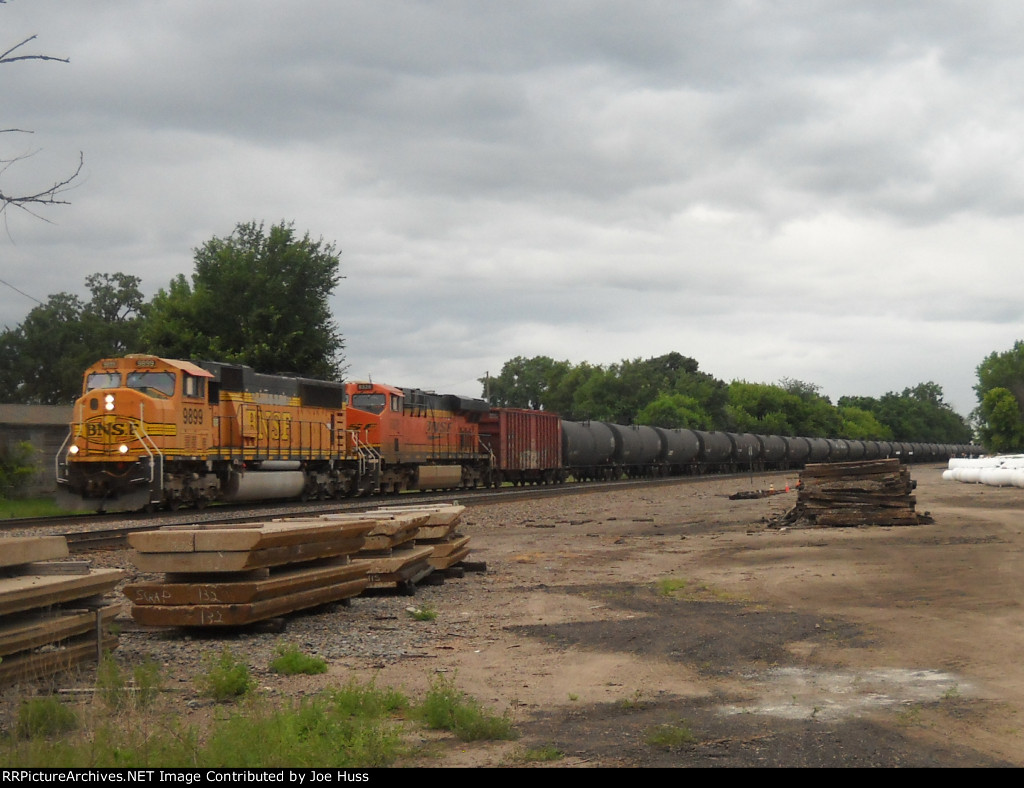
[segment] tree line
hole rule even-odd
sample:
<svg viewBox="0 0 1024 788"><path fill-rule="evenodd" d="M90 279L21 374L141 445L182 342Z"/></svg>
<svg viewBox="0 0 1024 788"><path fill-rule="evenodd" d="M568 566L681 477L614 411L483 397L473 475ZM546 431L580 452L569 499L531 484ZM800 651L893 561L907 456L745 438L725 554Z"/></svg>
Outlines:
<svg viewBox="0 0 1024 788"><path fill-rule="evenodd" d="M214 360L246 364L264 373L287 373L327 380L343 379L344 341L327 302L340 280L340 258L334 244L297 233L292 224L283 222L268 228L261 222L239 223L229 236L213 238L195 250L192 276L178 275L146 302L137 277L121 273L95 273L85 278L89 299L61 291L32 309L20 325L0 331L0 402L68 405L79 395L82 371L98 359L138 352L191 360ZM1024 451L1024 341L1017 341L1011 350L992 353L978 366L977 407L968 421L944 402L942 388L932 381L879 397L843 396L834 405L815 384L789 378L770 384L739 380L727 383L700 369L697 361L678 352L602 365L557 361L548 356L516 357L506 362L497 376L481 378L485 397L495 406L545 409L577 422L590 419L617 423L815 437L958 443L980 440L987 449L1001 452Z"/></svg>
<svg viewBox="0 0 1024 788"><path fill-rule="evenodd" d="M940 385L930 382L879 397L841 397L835 406L814 384L787 378L775 384L734 381L728 384L699 369L698 361L673 351L655 358L626 360L605 366L554 360L548 356L516 357L506 362L497 376L483 378L484 396L495 406L542 409L555 412L572 421L594 420L628 424L768 434L965 444L973 441L972 427L944 401Z"/></svg>
<svg viewBox="0 0 1024 788"><path fill-rule="evenodd" d="M177 276L148 302L143 298L138 277L121 273L87 275L88 301L66 292L56 293L30 311L23 323L0 332L0 402L37 404L69 404L80 395L83 370L99 359L138 352L182 359L221 361L246 364L264 373L290 373L327 380L342 380L344 342L330 311L328 297L340 280L340 257L333 244L299 235L291 224L281 223L267 228L261 223L238 224L230 236L212 239L194 251L194 271L191 277Z"/></svg>

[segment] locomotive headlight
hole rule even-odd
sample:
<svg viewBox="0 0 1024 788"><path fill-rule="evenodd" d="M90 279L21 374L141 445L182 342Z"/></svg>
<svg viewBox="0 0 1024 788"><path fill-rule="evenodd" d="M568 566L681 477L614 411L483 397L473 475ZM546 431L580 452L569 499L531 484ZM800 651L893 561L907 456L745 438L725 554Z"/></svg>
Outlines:
<svg viewBox="0 0 1024 788"><path fill-rule="evenodd" d="M78 454L79 452L79 447L76 445L72 445L69 450L69 454L73 456Z"/></svg>
<svg viewBox="0 0 1024 788"><path fill-rule="evenodd" d="M118 451L122 454L127 454L129 450L128 446L124 444L122 444L121 446L120 444Z"/></svg>
<svg viewBox="0 0 1024 788"><path fill-rule="evenodd" d="M114 410L114 394L107 394L105 397L105 408L108 412Z"/></svg>

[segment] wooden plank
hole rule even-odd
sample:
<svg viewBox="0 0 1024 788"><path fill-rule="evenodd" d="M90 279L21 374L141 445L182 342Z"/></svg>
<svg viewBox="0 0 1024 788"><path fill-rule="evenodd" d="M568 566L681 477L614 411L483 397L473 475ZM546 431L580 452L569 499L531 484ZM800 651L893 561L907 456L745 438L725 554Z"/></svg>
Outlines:
<svg viewBox="0 0 1024 788"><path fill-rule="evenodd" d="M466 507L462 505L453 504L449 505L427 506L384 506L370 512L367 514L384 513L421 512L428 512L430 516L424 526L453 525L458 522Z"/></svg>
<svg viewBox="0 0 1024 788"><path fill-rule="evenodd" d="M63 536L12 537L8 536L0 538L0 567L7 567L37 561L45 561L68 557L69 553L66 540Z"/></svg>
<svg viewBox="0 0 1024 788"><path fill-rule="evenodd" d="M434 571L428 559L416 561L401 567L393 571L385 571L368 574L369 587L378 588L388 587L398 584L412 584L418 582Z"/></svg>
<svg viewBox="0 0 1024 788"><path fill-rule="evenodd" d="M470 540L470 536L461 536L445 542L434 543L430 545L433 551L432 558L438 558L446 556L454 552L466 549Z"/></svg>
<svg viewBox="0 0 1024 788"><path fill-rule="evenodd" d="M57 650L23 654L4 658L0 665L0 684L11 684L20 680L40 678L68 670L82 662L96 659L98 650L95 637L88 637L80 641L76 641ZM100 647L104 650L113 650L118 646L118 640L115 635L105 634Z"/></svg>
<svg viewBox="0 0 1024 788"><path fill-rule="evenodd" d="M331 539L354 538L370 531L374 526L374 520L340 523L318 521L271 522L248 528L210 528L188 529L173 528L133 533L129 535L129 545L140 553L234 552L288 546L309 542L323 542Z"/></svg>
<svg viewBox="0 0 1024 788"><path fill-rule="evenodd" d="M457 527L458 523L451 523L433 526L421 526L417 534L416 539L417 543L423 543L447 540L454 532Z"/></svg>
<svg viewBox="0 0 1024 788"><path fill-rule="evenodd" d="M48 606L68 601L106 593L113 590L125 573L119 569L94 569L89 575L79 576L44 576L34 575L0 578L0 616L21 611Z"/></svg>
<svg viewBox="0 0 1024 788"><path fill-rule="evenodd" d="M310 542L256 550L177 553L143 553L134 551L132 559L137 568L145 572L182 573L210 573L233 572L305 562L317 559L356 553L364 543L364 536L340 538L321 542Z"/></svg>
<svg viewBox="0 0 1024 788"><path fill-rule="evenodd" d="M7 570L12 575L85 575L91 571L91 560L75 560L73 561L45 561L33 562L12 567Z"/></svg>
<svg viewBox="0 0 1024 788"><path fill-rule="evenodd" d="M132 606L131 615L135 621L145 626L239 626L275 617L299 610L317 606L356 596L366 589L369 582L366 577L329 586L314 588L249 604L217 604L165 606L155 605Z"/></svg>
<svg viewBox="0 0 1024 788"><path fill-rule="evenodd" d="M441 556L435 555L430 558L429 562L434 569L439 571L447 569L463 561L470 553L470 547L467 545L459 549Z"/></svg>
<svg viewBox="0 0 1024 788"><path fill-rule="evenodd" d="M32 615L28 613L16 614L8 617L0 625L0 655L6 660L9 655L35 648L42 645L58 642L77 635L95 630L98 611L104 621L109 621L121 612L122 604L116 603L101 607L97 610L53 610Z"/></svg>
<svg viewBox="0 0 1024 788"><path fill-rule="evenodd" d="M366 575L366 567L350 563L328 566L317 566L282 570L263 580L181 583L140 582L125 585L124 595L135 605L159 605L163 606L217 604L248 604L312 589L360 579Z"/></svg>
<svg viewBox="0 0 1024 788"><path fill-rule="evenodd" d="M417 547L394 550L390 556L367 557L357 556L353 557L353 563L366 565L368 575L378 575L394 573L411 564L428 560L433 552L433 548L429 546Z"/></svg>

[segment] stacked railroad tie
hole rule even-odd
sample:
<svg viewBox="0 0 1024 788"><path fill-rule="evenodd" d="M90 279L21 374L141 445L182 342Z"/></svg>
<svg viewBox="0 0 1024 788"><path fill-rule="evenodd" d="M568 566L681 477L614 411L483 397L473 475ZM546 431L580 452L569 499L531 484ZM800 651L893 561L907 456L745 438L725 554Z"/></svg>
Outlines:
<svg viewBox="0 0 1024 788"><path fill-rule="evenodd" d="M823 526L856 526L867 525L890 526L915 525L930 521L929 516L916 513L916 498L912 493L916 485L911 478L909 469L896 458L870 461L807 465L802 473L796 506L782 518L781 524L801 524Z"/></svg>
<svg viewBox="0 0 1024 788"><path fill-rule="evenodd" d="M88 561L69 561L66 539L61 536L41 537L0 537L0 684L10 684L20 680L39 678L69 669L81 661L100 659L103 651L117 648L117 637L109 631L108 625L121 610L121 603L103 597L114 589L124 574L121 569L92 569Z"/></svg>
<svg viewBox="0 0 1024 788"><path fill-rule="evenodd" d="M415 593L415 584L425 579L433 570L429 562L432 550L416 545L416 539L420 526L428 520L428 514L420 512L410 512L403 509L386 513L376 511L357 514L336 514L322 515L320 519L330 522L345 522L357 518L368 518L374 522L374 527L368 532L363 546L353 560L365 569L370 589L396 589L407 594Z"/></svg>
<svg viewBox="0 0 1024 788"><path fill-rule="evenodd" d="M381 507L367 514L402 512L420 512L428 516L416 535L416 546L432 548L429 562L432 568L449 576L461 576L461 567L478 571L485 570L484 564L470 564L465 561L470 552L469 537L457 533L456 529L466 508L457 504L444 505L416 507Z"/></svg>
<svg viewBox="0 0 1024 788"><path fill-rule="evenodd" d="M159 626L239 626L281 616L299 610L348 599L361 593L369 583L364 565L350 560L376 525L376 520L365 517L336 522L317 520L276 521L235 526L174 526L129 535L135 565L143 572L164 573L164 582L139 582L126 585L124 592L132 602L131 615L139 624Z"/></svg>

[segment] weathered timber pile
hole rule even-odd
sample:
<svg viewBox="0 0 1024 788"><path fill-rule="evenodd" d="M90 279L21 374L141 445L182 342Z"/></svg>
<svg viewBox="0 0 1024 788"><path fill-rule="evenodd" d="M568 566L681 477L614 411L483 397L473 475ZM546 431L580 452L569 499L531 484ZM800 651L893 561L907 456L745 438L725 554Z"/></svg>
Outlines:
<svg viewBox="0 0 1024 788"><path fill-rule="evenodd" d="M117 637L109 631L109 624L121 610L121 604L103 596L114 590L124 574L120 569L92 569L87 561L68 561L68 547L64 537L0 537L0 684L10 684L20 680L38 678L69 669L81 661L99 659L103 651L117 648Z"/></svg>
<svg viewBox="0 0 1024 788"><path fill-rule="evenodd" d="M363 546L353 558L353 562L363 567L367 577L369 588L395 588L410 595L415 592L415 584L430 575L433 569L429 562L431 550L417 546L416 540L419 529L430 517L427 513L402 507L391 511L375 511L359 514L338 514L322 515L320 520L332 522L346 522L358 517L373 520L374 526L367 534Z"/></svg>
<svg viewBox="0 0 1024 788"><path fill-rule="evenodd" d="M796 506L783 517L783 524L805 524L821 526L850 526L873 525L885 526L916 525L927 520L915 511L916 499L912 492L915 486L907 466L900 464L898 458L871 461L808 465L801 474L801 481Z"/></svg>
<svg viewBox="0 0 1024 788"><path fill-rule="evenodd" d="M375 527L376 521L366 517L338 522L315 520L282 521L234 526L175 526L129 535L135 565L143 572L165 573L164 582L140 582L127 585L123 592L132 601L131 615L139 624L161 626L240 626L356 596L369 585L365 567L350 558L363 547L366 535Z"/></svg>
<svg viewBox="0 0 1024 788"><path fill-rule="evenodd" d="M413 508L394 508L382 507L368 514L373 515L392 512L420 512L427 517L420 526L416 535L416 546L431 548L429 563L434 570L448 570L463 561L470 554L469 537L457 533L456 529L465 510L464 506L453 504Z"/></svg>

